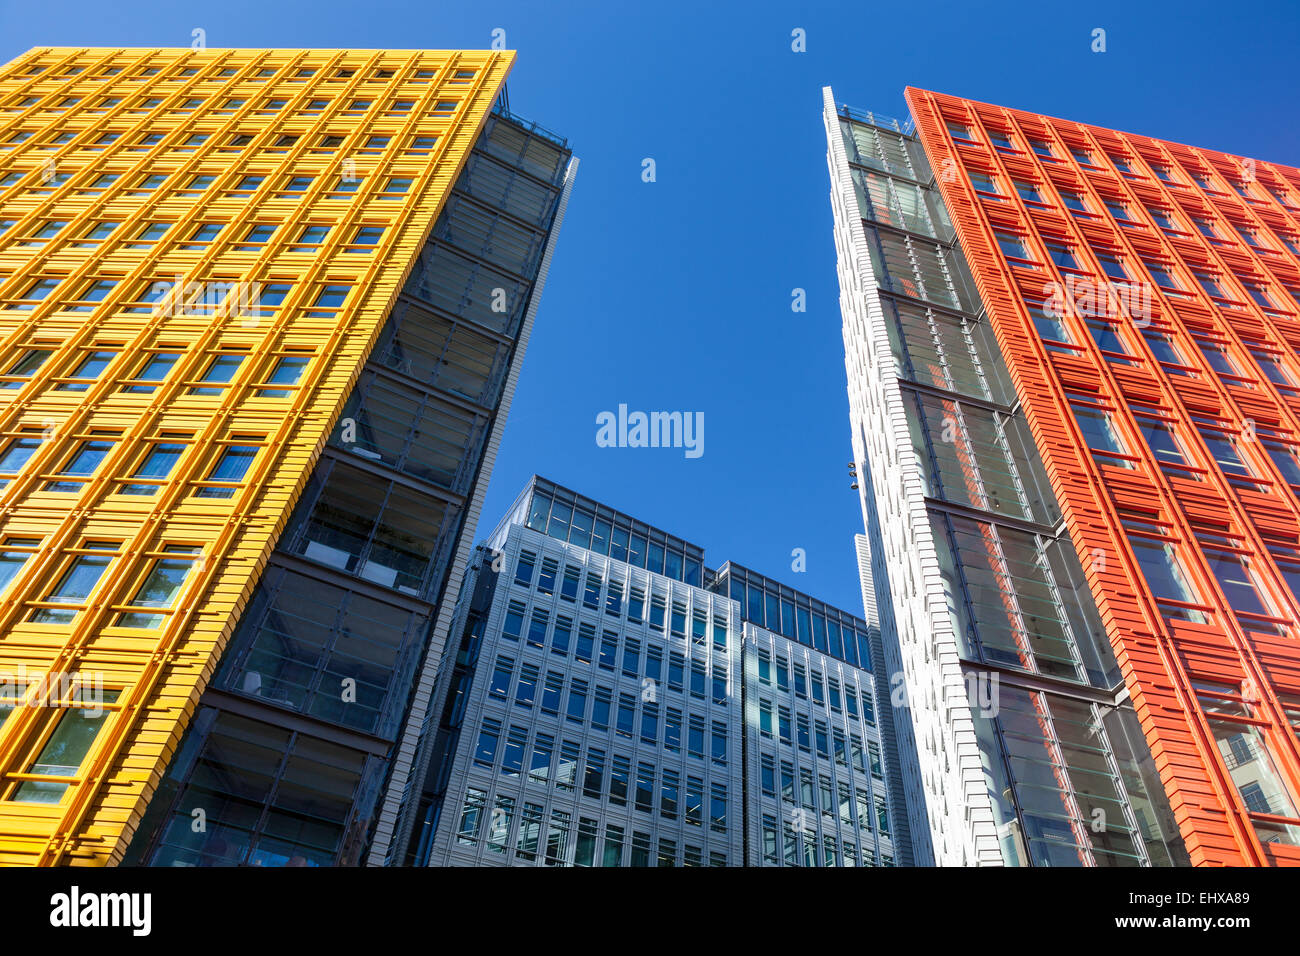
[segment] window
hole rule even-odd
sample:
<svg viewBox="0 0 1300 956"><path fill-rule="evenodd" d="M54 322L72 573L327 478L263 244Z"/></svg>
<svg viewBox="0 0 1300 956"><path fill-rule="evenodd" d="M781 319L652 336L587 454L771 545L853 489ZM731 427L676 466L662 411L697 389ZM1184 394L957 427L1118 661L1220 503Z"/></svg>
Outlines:
<svg viewBox="0 0 1300 956"><path fill-rule="evenodd" d="M265 384L274 385L297 386L312 359L304 355L287 355L277 359ZM288 387L279 389L257 389L257 398L286 398L290 393Z"/></svg>
<svg viewBox="0 0 1300 956"><path fill-rule="evenodd" d="M572 632L572 623L568 618L557 617L552 639L551 652L565 657L568 653Z"/></svg>
<svg viewBox="0 0 1300 956"><path fill-rule="evenodd" d="M413 180L407 178L393 177L386 181L381 192L377 198L381 199L394 200L398 199L410 190Z"/></svg>
<svg viewBox="0 0 1300 956"><path fill-rule="evenodd" d="M0 382L0 388L21 388L35 373L44 363L52 353L51 349L26 349L15 363L4 373L4 380Z"/></svg>
<svg viewBox="0 0 1300 956"><path fill-rule="evenodd" d="M6 479L11 479L21 470L40 447L42 443L39 431L26 434L21 434L9 442L0 456L0 474ZM2 487L8 485L8 480L4 480L0 485Z"/></svg>
<svg viewBox="0 0 1300 956"><path fill-rule="evenodd" d="M320 290L315 299L311 304L313 311L306 313L310 317L316 317L333 318L346 299L350 290L350 286L338 285L328 285Z"/></svg>
<svg viewBox="0 0 1300 956"><path fill-rule="evenodd" d="M1170 211L1162 208L1154 207L1149 207L1148 210L1153 219L1160 228L1169 231L1177 231L1177 227L1172 220Z"/></svg>
<svg viewBox="0 0 1300 956"><path fill-rule="evenodd" d="M473 846L477 844L487 799L487 792L469 787L466 793L466 798L461 813L457 836L457 844Z"/></svg>
<svg viewBox="0 0 1300 956"><path fill-rule="evenodd" d="M531 618L527 635L527 643L531 646L541 649L545 646L545 639L549 623L549 616L545 610L535 609Z"/></svg>
<svg viewBox="0 0 1300 956"><path fill-rule="evenodd" d="M24 774L40 777L71 777L76 775L92 748L102 728L113 712L103 706L117 701L120 690L103 689L100 693L87 695L85 686L78 697L99 697L89 701L79 700L75 706L67 705L50 709L39 732L45 738L40 750L30 764L25 767ZM10 798L16 802L56 804L63 799L71 785L63 781L26 780L17 785Z"/></svg>
<svg viewBox="0 0 1300 956"><path fill-rule="evenodd" d="M170 223L149 223L127 244L127 248L144 248L154 244L170 229Z"/></svg>
<svg viewBox="0 0 1300 956"><path fill-rule="evenodd" d="M61 279L51 278L47 278L38 280L29 286L25 292L18 297L20 301L11 307L17 310L30 310L34 308L34 304L46 299L60 283Z"/></svg>
<svg viewBox="0 0 1300 956"><path fill-rule="evenodd" d="M1156 421L1139 415L1136 420L1145 441L1160 464L1171 464L1185 468L1190 464L1174 432L1172 425L1161 421Z"/></svg>
<svg viewBox="0 0 1300 956"><path fill-rule="evenodd" d="M995 181L992 177L985 173L977 171L970 171L969 176L971 183L978 192L996 195L1000 195L1000 191Z"/></svg>
<svg viewBox="0 0 1300 956"><path fill-rule="evenodd" d="M512 679L514 662L512 658L498 656L495 662L493 672L488 691L489 696L503 699L507 696Z"/></svg>
<svg viewBox="0 0 1300 956"><path fill-rule="evenodd" d="M1261 284L1243 279L1242 284L1253 301L1262 308L1266 310L1274 310L1278 307L1268 294L1266 289Z"/></svg>
<svg viewBox="0 0 1300 956"><path fill-rule="evenodd" d="M539 733L535 741L529 764L528 782L546 787L550 778L554 744L554 739L548 735Z"/></svg>
<svg viewBox="0 0 1300 956"><path fill-rule="evenodd" d="M1110 153L1109 157L1116 169L1123 174L1131 178L1133 172L1126 158Z"/></svg>
<svg viewBox="0 0 1300 956"><path fill-rule="evenodd" d="M1106 352L1127 355L1131 354L1117 325L1099 318L1086 318L1086 324L1092 337L1100 350Z"/></svg>
<svg viewBox="0 0 1300 956"><path fill-rule="evenodd" d="M1106 251L1094 250L1103 269L1110 278L1121 281L1127 281L1130 277L1116 254Z"/></svg>
<svg viewBox="0 0 1300 956"><path fill-rule="evenodd" d="M1211 222L1202 217L1196 216L1191 216L1193 223L1205 238L1210 239L1213 244L1218 244L1219 237Z"/></svg>
<svg viewBox="0 0 1300 956"><path fill-rule="evenodd" d="M38 538L23 538L10 536L5 538L0 551L0 593L3 593L26 564L28 560L36 554L42 541Z"/></svg>
<svg viewBox="0 0 1300 956"><path fill-rule="evenodd" d="M727 796L726 787L721 784L713 784L711 788L710 809L710 829L716 832L726 832L727 826Z"/></svg>
<svg viewBox="0 0 1300 956"><path fill-rule="evenodd" d="M54 586L39 603L52 606L37 607L28 619L33 623L67 625L72 623L81 608L94 590L105 569L109 566L119 547L116 542L87 541L70 560Z"/></svg>
<svg viewBox="0 0 1300 956"><path fill-rule="evenodd" d="M1111 416L1108 412L1085 410L1073 407L1074 416L1089 448L1094 451L1100 451L1111 455L1122 456L1128 454L1114 429Z"/></svg>
<svg viewBox="0 0 1300 956"><path fill-rule="evenodd" d="M524 551L520 553L516 566L515 582L526 588L531 586L535 565L536 556L531 552Z"/></svg>
<svg viewBox="0 0 1300 956"><path fill-rule="evenodd" d="M1078 265L1070 247L1061 241L1048 239L1044 241L1051 260L1056 266L1078 270Z"/></svg>
<svg viewBox="0 0 1300 956"><path fill-rule="evenodd" d="M1229 356L1225 347L1215 342L1198 340L1197 344L1204 358L1214 371L1221 375L1240 377L1241 373Z"/></svg>
<svg viewBox="0 0 1300 956"><path fill-rule="evenodd" d="M350 172L340 177L334 188L329 194L329 198L338 199L345 199L357 190L360 184L360 180L353 172Z"/></svg>
<svg viewBox="0 0 1300 956"><path fill-rule="evenodd" d="M219 395L224 391L224 386L232 380L244 360L245 356L241 354L226 353L216 355L209 364L199 381L212 384L204 386L197 385L190 388L188 394L193 395ZM213 387L218 385L223 387Z"/></svg>
<svg viewBox="0 0 1300 956"><path fill-rule="evenodd" d="M154 392L158 384L163 382L181 356L176 352L160 352L151 354L137 372L135 376L129 383L122 386L121 391L130 393L145 394Z"/></svg>
<svg viewBox="0 0 1300 956"><path fill-rule="evenodd" d="M130 476L131 482L119 485L116 493L147 496L155 494L185 451L186 444L178 442L158 442L150 445L141 462Z"/></svg>
<svg viewBox="0 0 1300 956"><path fill-rule="evenodd" d="M505 776L514 777L520 777L522 770L524 753L527 741L527 729L515 725L510 726L502 761L501 773Z"/></svg>
<svg viewBox="0 0 1300 956"><path fill-rule="evenodd" d="M100 222L92 225L76 242L72 243L73 247L80 248L86 248L93 247L112 234L120 223L114 222Z"/></svg>
<svg viewBox="0 0 1300 956"><path fill-rule="evenodd" d="M166 545L155 560L149 573L127 606L132 609L119 614L115 626L144 629L158 629L167 618L157 611L172 608L202 549L196 546L184 545Z"/></svg>
<svg viewBox="0 0 1300 956"><path fill-rule="evenodd" d="M296 240L297 244L291 247L290 251L295 252L312 253L316 252L324 241L330 230L330 226L321 224L313 224L305 227Z"/></svg>
<svg viewBox="0 0 1300 956"><path fill-rule="evenodd" d="M86 391L92 382L96 380L115 357L117 353L109 351L94 351L85 354L66 379L55 386L55 390L66 391Z"/></svg>
<svg viewBox="0 0 1300 956"><path fill-rule="evenodd" d="M36 231L30 233L28 238L17 244L25 247L42 247L50 240L56 237L67 225L67 221L49 221L40 226Z"/></svg>
<svg viewBox="0 0 1300 956"><path fill-rule="evenodd" d="M1144 264L1156 283L1163 288L1180 292L1181 287L1171 272L1168 264L1146 260Z"/></svg>
<svg viewBox="0 0 1300 956"><path fill-rule="evenodd" d="M1021 181L1015 181L1014 186L1018 195L1026 202L1037 203L1041 204L1043 202L1041 194L1036 185Z"/></svg>
<svg viewBox="0 0 1300 956"><path fill-rule="evenodd" d="M1295 818L1297 814L1295 803L1283 776L1279 774L1265 736L1257 726L1230 720L1211 718L1209 723L1221 756L1238 784L1243 800L1251 811Z"/></svg>
<svg viewBox="0 0 1300 956"><path fill-rule="evenodd" d="M1186 366L1187 362L1169 335L1152 329L1148 328L1142 330L1142 335L1148 344L1157 360L1163 364L1178 366Z"/></svg>
<svg viewBox="0 0 1300 956"><path fill-rule="evenodd" d="M641 740L654 745L658 742L658 729L659 725L658 708L656 704L647 702L643 707L641 725Z"/></svg>
<svg viewBox="0 0 1300 956"><path fill-rule="evenodd" d="M1193 269L1193 274L1204 291L1210 296L1214 298L1221 299L1228 298L1218 284L1217 277L1205 271L1198 269Z"/></svg>
<svg viewBox="0 0 1300 956"><path fill-rule="evenodd" d="M1082 195L1076 191L1068 189L1062 188L1058 190L1063 204L1072 211L1086 213L1089 211Z"/></svg>
<svg viewBox="0 0 1300 956"><path fill-rule="evenodd" d="M378 226L363 226L358 228L351 242L344 250L349 253L368 253L379 243L385 228Z"/></svg>
<svg viewBox="0 0 1300 956"><path fill-rule="evenodd" d="M252 305L256 307L252 310L259 315L267 315L272 314L272 310L281 305L289 294L292 288L291 284L285 283L271 283L257 288Z"/></svg>
<svg viewBox="0 0 1300 956"><path fill-rule="evenodd" d="M1130 532L1128 539L1147 583L1157 600L1187 603L1194 603L1196 599L1189 585L1173 544L1165 541L1135 535ZM1166 607L1166 613L1173 611L1179 616L1199 622L1204 618L1199 612Z"/></svg>
<svg viewBox="0 0 1300 956"><path fill-rule="evenodd" d="M1059 317L1045 309L1042 304L1034 303L1026 303L1037 333L1046 341L1070 344L1073 340L1064 324Z"/></svg>
<svg viewBox="0 0 1300 956"><path fill-rule="evenodd" d="M236 251L259 251L270 240L276 229L275 225L265 224L256 224L251 227L240 245L236 246Z"/></svg>
<svg viewBox="0 0 1300 956"><path fill-rule="evenodd" d="M1229 476L1253 477L1254 473L1243 460L1238 450L1235 439L1221 430L1205 425L1198 425L1198 430L1207 447L1221 470Z"/></svg>
<svg viewBox="0 0 1300 956"><path fill-rule="evenodd" d="M1008 257L1021 260L1030 260L1031 258L1023 243L1023 237L1003 230L995 230L995 237L1003 254Z"/></svg>
<svg viewBox="0 0 1300 956"><path fill-rule="evenodd" d="M616 731L619 736L630 738L634 735L636 703L636 697L626 694L621 694L617 710Z"/></svg>
<svg viewBox="0 0 1300 956"><path fill-rule="evenodd" d="M232 444L225 447L221 450L212 469L202 484L195 492L195 497L208 498L229 498L233 497L258 452L260 446ZM234 436L246 438L251 436Z"/></svg>
<svg viewBox="0 0 1300 956"><path fill-rule="evenodd" d="M83 486L84 481L92 476L114 445L113 441L101 439L89 439L81 442L58 473L58 478L71 480L53 480L46 483L43 490L59 492L79 492Z"/></svg>
<svg viewBox="0 0 1300 956"><path fill-rule="evenodd" d="M622 582L615 580L611 578L606 595L606 614L613 616L620 616L622 612L622 604L623 586Z"/></svg>

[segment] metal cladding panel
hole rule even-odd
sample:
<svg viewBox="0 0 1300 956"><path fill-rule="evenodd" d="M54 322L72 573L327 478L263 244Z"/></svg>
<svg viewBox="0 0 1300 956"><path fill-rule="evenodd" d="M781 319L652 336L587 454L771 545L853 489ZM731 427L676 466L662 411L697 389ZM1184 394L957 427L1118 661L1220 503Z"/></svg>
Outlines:
<svg viewBox="0 0 1300 956"><path fill-rule="evenodd" d="M1292 865L1300 863L1300 747L1294 729L1300 714L1300 593L1300 469L1295 450L1300 438L1300 169L909 88L908 102L1096 602L1192 861L1195 865ZM1079 425L1079 413L1107 418L1116 446L1098 450ZM1153 586L1145 568L1172 567L1176 585Z"/></svg>
<svg viewBox="0 0 1300 956"><path fill-rule="evenodd" d="M985 782L962 673L958 639L947 610L938 559L925 504L925 489L919 461L911 443L895 358L891 349L878 288L890 279L875 268L840 126L840 120L830 88L823 88L823 119L826 127L853 445L861 476L859 493L864 523L870 537L867 554L888 565L889 573L873 576L879 622L891 705L903 711L913 727L901 743L899 780L904 789L915 860L943 865L1000 865L1004 862ZM869 601L865 606L869 621L873 613Z"/></svg>
<svg viewBox="0 0 1300 956"><path fill-rule="evenodd" d="M0 338L4 350L0 426L6 452L30 430L35 451L6 478L0 500L6 538L35 542L0 599L0 673L33 675L0 733L0 863L88 865L117 862L183 731L384 320L498 95L515 56L508 52L38 48L0 68ZM85 759L61 778L67 789L54 803L13 800L58 724L43 702L63 703L40 677L67 673L119 692ZM124 483L159 439L184 446L153 495L124 494ZM161 605L144 584L174 546L196 549L178 588ZM79 556L103 564L97 580L68 607L50 599ZM235 445L255 449L240 481L212 484L221 448ZM96 468L67 482L53 482L89 441L104 444ZM286 356L308 359L297 381L267 387ZM168 373L144 375L152 355L175 355ZM34 370L14 368L32 353L48 353ZM219 382L210 374L218 364L235 369ZM52 606L60 623L33 621ZM93 358L94 376L77 374Z"/></svg>

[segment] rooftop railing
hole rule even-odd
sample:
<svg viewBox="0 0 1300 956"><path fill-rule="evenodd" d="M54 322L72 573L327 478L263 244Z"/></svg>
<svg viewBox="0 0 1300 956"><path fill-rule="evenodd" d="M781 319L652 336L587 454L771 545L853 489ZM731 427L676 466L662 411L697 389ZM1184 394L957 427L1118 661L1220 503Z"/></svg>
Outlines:
<svg viewBox="0 0 1300 956"><path fill-rule="evenodd" d="M894 131L906 136L911 136L915 129L914 121L910 116L902 122L893 117L871 111L860 110L842 103L839 108L839 113L841 117L849 120Z"/></svg>

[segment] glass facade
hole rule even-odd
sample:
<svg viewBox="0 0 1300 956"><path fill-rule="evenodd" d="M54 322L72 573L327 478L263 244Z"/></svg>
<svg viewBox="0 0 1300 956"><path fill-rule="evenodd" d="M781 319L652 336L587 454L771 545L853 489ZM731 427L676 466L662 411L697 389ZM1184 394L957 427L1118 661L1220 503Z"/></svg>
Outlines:
<svg viewBox="0 0 1300 956"><path fill-rule="evenodd" d="M847 614L777 582L731 562L727 562L718 571L709 589L731 596L741 606L746 621L867 671L873 670L867 623L856 616Z"/></svg>
<svg viewBox="0 0 1300 956"><path fill-rule="evenodd" d="M704 587L702 549L557 487L533 494L526 519L527 527L593 552L696 587Z"/></svg>

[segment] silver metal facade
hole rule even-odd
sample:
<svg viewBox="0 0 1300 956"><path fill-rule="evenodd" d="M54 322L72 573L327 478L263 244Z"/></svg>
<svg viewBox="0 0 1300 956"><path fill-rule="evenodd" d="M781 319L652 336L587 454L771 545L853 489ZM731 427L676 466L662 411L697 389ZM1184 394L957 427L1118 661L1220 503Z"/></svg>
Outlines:
<svg viewBox="0 0 1300 956"><path fill-rule="evenodd" d="M747 822L748 861L754 866L889 866L902 861L896 848L889 796L887 759L877 722L879 707L873 674L747 621L743 628L744 650ZM910 860L910 847L902 847L906 860Z"/></svg>
<svg viewBox="0 0 1300 956"><path fill-rule="evenodd" d="M517 523L509 525L479 574L498 573L464 703L464 711L430 859L432 865L741 865L743 858L740 690L740 623L738 607L727 598L561 541ZM578 582L566 595L566 573Z"/></svg>

